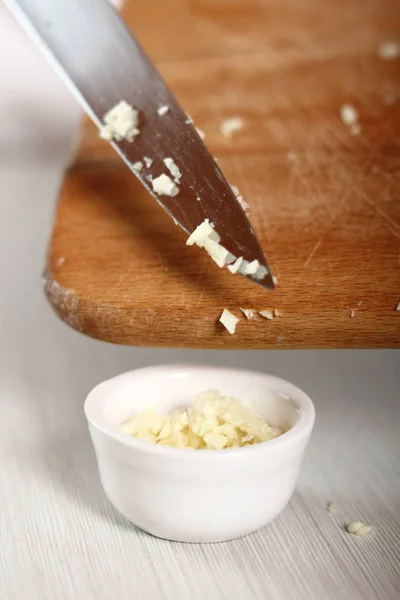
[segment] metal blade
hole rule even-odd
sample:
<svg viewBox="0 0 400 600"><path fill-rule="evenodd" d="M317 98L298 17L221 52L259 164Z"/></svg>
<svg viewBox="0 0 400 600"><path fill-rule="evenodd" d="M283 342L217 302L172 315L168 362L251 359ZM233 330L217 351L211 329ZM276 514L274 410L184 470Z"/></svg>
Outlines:
<svg viewBox="0 0 400 600"><path fill-rule="evenodd" d="M241 256L248 261L258 260L260 264L268 268L263 252L248 219L215 161L205 146L185 113L181 108L157 71L114 8L105 0L4 0L6 4L47 57L96 125L100 127L106 112L123 100L136 108L140 115L140 134L131 142L110 142L129 167L146 156L153 160L151 168L144 168L141 173L134 172L152 195L189 235L207 218L213 223L222 244L235 257ZM150 180L168 171L162 160L171 157L182 173L178 196L172 197L155 195ZM263 279L247 278L267 288L275 288L270 270ZM159 106L169 106L168 113L161 117L157 111Z"/></svg>

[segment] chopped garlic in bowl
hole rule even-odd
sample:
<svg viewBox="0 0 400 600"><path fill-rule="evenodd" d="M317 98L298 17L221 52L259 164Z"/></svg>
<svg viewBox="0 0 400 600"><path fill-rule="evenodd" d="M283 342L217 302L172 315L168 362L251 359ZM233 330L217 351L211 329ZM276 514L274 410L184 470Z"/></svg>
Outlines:
<svg viewBox="0 0 400 600"><path fill-rule="evenodd" d="M139 528L158 537L183 542L216 542L240 537L267 524L279 515L292 495L314 422L314 406L306 394L288 382L263 373L212 366L191 364L154 366L134 370L102 382L91 391L85 402L85 412L96 456L101 483L106 495L115 507ZM224 394L217 392L198 392L205 389L222 390ZM183 450L197 447L203 451ZM243 399L244 406L234 398Z"/></svg>
<svg viewBox="0 0 400 600"><path fill-rule="evenodd" d="M279 436L283 433L282 429L270 426L264 419L232 397L224 396L218 391L210 390L197 395L193 406L184 411L175 411L166 415L160 415L155 406L122 424L118 429L123 433L150 442L178 448L191 449L218 449L247 446L268 441Z"/></svg>

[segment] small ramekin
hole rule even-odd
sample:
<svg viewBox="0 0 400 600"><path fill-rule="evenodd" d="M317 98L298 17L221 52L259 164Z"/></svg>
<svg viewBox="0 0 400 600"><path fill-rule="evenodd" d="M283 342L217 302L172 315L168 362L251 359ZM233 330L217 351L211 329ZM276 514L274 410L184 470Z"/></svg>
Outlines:
<svg viewBox="0 0 400 600"><path fill-rule="evenodd" d="M266 374L244 370L195 365L163 365L134 370L101 383L90 392L85 403L85 412L96 455L102 486L111 503L136 526L155 536L175 541L204 543L229 540L248 534L266 525L278 515L289 501L295 487L304 453L312 431L315 415L313 403L307 395L289 382ZM274 440L248 447L219 450L184 450L153 444L127 436L117 430L119 424L150 407L161 403L165 412L190 405L198 392L213 389L232 396L251 407L273 425L285 428L285 433Z"/></svg>

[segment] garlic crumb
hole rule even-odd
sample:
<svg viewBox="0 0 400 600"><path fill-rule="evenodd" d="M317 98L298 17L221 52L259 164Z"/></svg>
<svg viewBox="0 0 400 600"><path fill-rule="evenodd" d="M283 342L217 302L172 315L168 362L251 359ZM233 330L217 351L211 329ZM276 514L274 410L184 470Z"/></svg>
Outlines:
<svg viewBox="0 0 400 600"><path fill-rule="evenodd" d="M176 183L179 183L180 178L182 177L182 172L181 174L180 170L173 160L172 158L168 157L163 160L163 161Z"/></svg>
<svg viewBox="0 0 400 600"><path fill-rule="evenodd" d="M228 309L224 309L219 319L219 320L222 324L232 336L235 332L236 326L239 320L236 316L231 313Z"/></svg>
<svg viewBox="0 0 400 600"><path fill-rule="evenodd" d="M219 243L220 237L214 229L213 223L209 223L209 219L205 219L190 235L186 242L187 245L191 245L196 244L200 247L205 249L209 255L220 268L229 265L237 260L235 258L222 244Z"/></svg>
<svg viewBox="0 0 400 600"><path fill-rule="evenodd" d="M244 274L249 275L255 275L257 272L260 266L260 264L258 260L256 259L246 265L245 266L244 270Z"/></svg>
<svg viewBox="0 0 400 600"><path fill-rule="evenodd" d="M356 313L355 309L353 308L351 309L350 310L350 318L354 318Z"/></svg>
<svg viewBox="0 0 400 600"><path fill-rule="evenodd" d="M265 266L261 265L260 265L257 270L257 271L254 276L255 278L260 280L266 278L264 277L268 274L268 270Z"/></svg>
<svg viewBox="0 0 400 600"><path fill-rule="evenodd" d="M249 207L249 205L243 198L240 194L239 190L236 186L232 185L230 186L233 192L238 202L244 211L246 211Z"/></svg>
<svg viewBox="0 0 400 600"><path fill-rule="evenodd" d="M340 109L340 116L343 123L349 126L354 125L357 123L358 119L358 114L356 110L353 106L348 104L344 104Z"/></svg>
<svg viewBox="0 0 400 600"><path fill-rule="evenodd" d="M154 161L150 158L144 155L143 160L145 164L146 168L150 168L152 166L153 162Z"/></svg>
<svg viewBox="0 0 400 600"><path fill-rule="evenodd" d="M242 256L237 258L226 249L220 242L220 237L214 229L213 223L209 223L209 219L205 219L190 235L186 242L187 245L191 245L196 244L200 247L204 248L220 268L227 266L230 272L234 274L238 272L243 275L249 275L257 279L263 279L268 272L267 268L260 264L257 259L251 262L245 261Z"/></svg>
<svg viewBox="0 0 400 600"><path fill-rule="evenodd" d="M167 105L163 105L159 107L157 112L159 116L163 116L169 111L169 107Z"/></svg>
<svg viewBox="0 0 400 600"><path fill-rule="evenodd" d="M224 267L226 264L231 263L234 259L227 249L218 242L209 238L204 242L204 247L209 255L220 268Z"/></svg>
<svg viewBox="0 0 400 600"><path fill-rule="evenodd" d="M233 274L237 273L240 269L241 265L243 261L243 257L240 257L236 259L236 260L233 264L228 266L229 271Z"/></svg>
<svg viewBox="0 0 400 600"><path fill-rule="evenodd" d="M355 136L361 134L362 130L361 126L358 120L358 113L356 109L352 105L348 104L344 104L340 109L340 115L342 122L348 126L350 134Z"/></svg>
<svg viewBox="0 0 400 600"><path fill-rule="evenodd" d="M254 314L254 311L252 309L240 308L240 309L245 316L247 320L253 318Z"/></svg>
<svg viewBox="0 0 400 600"><path fill-rule="evenodd" d="M209 222L209 219L205 219L191 234L187 240L185 244L190 246L196 243L198 246L203 247L206 240L210 238L219 241L219 236L214 230L213 224Z"/></svg>
<svg viewBox="0 0 400 600"><path fill-rule="evenodd" d="M399 302L396 308L396 311L400 311L400 302Z"/></svg>
<svg viewBox="0 0 400 600"><path fill-rule="evenodd" d="M167 174L162 174L156 178L152 182L152 186L154 191L159 195L164 195L172 197L176 196L179 192L179 188L177 186Z"/></svg>
<svg viewBox="0 0 400 600"><path fill-rule="evenodd" d="M260 312L258 313L263 317L269 320L271 320L273 319L273 315L271 311L267 310L258 311Z"/></svg>
<svg viewBox="0 0 400 600"><path fill-rule="evenodd" d="M103 118L103 123L100 129L100 137L107 140L121 141L124 140L131 142L140 132L138 128L139 115L138 111L126 102L122 101L118 103L105 114Z"/></svg>
<svg viewBox="0 0 400 600"><path fill-rule="evenodd" d="M140 172L143 168L143 163L141 161L137 161L132 165L132 169L136 172Z"/></svg>
<svg viewBox="0 0 400 600"><path fill-rule="evenodd" d="M281 317L282 315L282 314L276 307L274 310L274 316L277 317Z"/></svg>
<svg viewBox="0 0 400 600"><path fill-rule="evenodd" d="M238 195L236 198L242 209L246 212L246 211L249 207L249 204L245 201L241 195Z"/></svg>
<svg viewBox="0 0 400 600"><path fill-rule="evenodd" d="M221 133L224 137L231 137L235 133L243 129L244 125L244 118L237 116L223 120L220 124L219 129Z"/></svg>
<svg viewBox="0 0 400 600"><path fill-rule="evenodd" d="M260 264L258 260L256 259L251 262L244 260L241 256L242 260L238 269L239 273L245 276L249 275L257 279L261 280L267 275L268 271L266 267Z"/></svg>
<svg viewBox="0 0 400 600"><path fill-rule="evenodd" d="M400 41L390 40L392 41L386 41L380 44L377 50L378 57L382 60L392 60L400 57Z"/></svg>
<svg viewBox="0 0 400 600"><path fill-rule="evenodd" d="M373 527L370 525L365 524L361 522L351 522L353 523L349 523L346 527L347 532L353 535L358 536L362 536L362 537L367 535L372 532Z"/></svg>

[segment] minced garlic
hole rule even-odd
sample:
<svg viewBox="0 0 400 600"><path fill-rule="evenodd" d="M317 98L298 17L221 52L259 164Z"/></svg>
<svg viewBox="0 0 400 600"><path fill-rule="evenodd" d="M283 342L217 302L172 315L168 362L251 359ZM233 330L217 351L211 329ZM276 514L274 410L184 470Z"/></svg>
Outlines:
<svg viewBox="0 0 400 600"><path fill-rule="evenodd" d="M356 109L352 105L348 104L344 104L340 109L340 115L342 122L348 126L349 130L352 135L359 135L362 130L358 120L358 113Z"/></svg>
<svg viewBox="0 0 400 600"><path fill-rule="evenodd" d="M234 185L230 185L231 188L238 202L244 211L245 211L249 208L249 204L244 200L242 195L240 195L239 189L235 186Z"/></svg>
<svg viewBox="0 0 400 600"><path fill-rule="evenodd" d="M367 535L372 531L373 527L370 525L365 524L361 522L351 522L353 523L349 523L346 527L347 532L353 535L357 536L361 536L363 537Z"/></svg>
<svg viewBox="0 0 400 600"><path fill-rule="evenodd" d="M214 229L213 224L209 222L209 219L205 219L192 233L189 237L186 242L187 245L191 245L196 244L200 247L204 248L217 265L221 268L232 263L235 259L224 246L219 243L220 237Z"/></svg>
<svg viewBox="0 0 400 600"><path fill-rule="evenodd" d="M259 262L256 258L255 260L247 264L245 268L244 273L247 275L254 275L256 274L258 269L260 266Z"/></svg>
<svg viewBox="0 0 400 600"><path fill-rule="evenodd" d="M161 415L154 407L122 424L118 429L123 433L142 440L156 444L185 449L215 449L234 448L252 445L274 439L283 433L282 429L271 426L261 417L232 397L224 396L219 392L211 390L197 395L193 406L184 411L176 411L166 415Z"/></svg>
<svg viewBox="0 0 400 600"><path fill-rule="evenodd" d="M228 266L229 271L233 274L237 273L240 269L241 265L243 261L243 257L238 257L233 264Z"/></svg>
<svg viewBox="0 0 400 600"><path fill-rule="evenodd" d="M204 247L207 252L217 265L221 268L233 262L235 259L224 246L222 246L219 242L209 238L204 242Z"/></svg>
<svg viewBox="0 0 400 600"><path fill-rule="evenodd" d="M202 247L207 239L214 239L219 242L219 235L214 231L213 224L209 222L209 219L205 219L192 233L186 241L186 245L191 245L196 244Z"/></svg>
<svg viewBox="0 0 400 600"><path fill-rule="evenodd" d="M236 316L231 313L228 309L224 309L219 319L220 322L222 323L229 333L233 335L235 332L236 326L239 320Z"/></svg>
<svg viewBox="0 0 400 600"><path fill-rule="evenodd" d="M350 125L354 125L358 120L358 114L356 110L353 106L348 104L344 104L340 109L340 116L343 123L350 126Z"/></svg>
<svg viewBox="0 0 400 600"><path fill-rule="evenodd" d="M159 195L164 195L174 197L179 193L179 189L171 178L165 174L161 174L160 176L152 180L152 186L154 191Z"/></svg>
<svg viewBox="0 0 400 600"><path fill-rule="evenodd" d="M241 130L244 126L244 119L238 116L236 117L228 118L221 122L219 128L222 135L226 137L231 137L235 133Z"/></svg>
<svg viewBox="0 0 400 600"><path fill-rule="evenodd" d="M254 317L254 311L252 309L240 308L240 309L244 315L245 315L246 319L250 319Z"/></svg>
<svg viewBox="0 0 400 600"><path fill-rule="evenodd" d="M242 209L245 211L249 208L249 204L245 201L241 195L237 195L236 198Z"/></svg>
<svg viewBox="0 0 400 600"><path fill-rule="evenodd" d="M273 313L271 311L267 310L263 310L259 312L260 315L265 318L269 320L272 320L273 318Z"/></svg>
<svg viewBox="0 0 400 600"><path fill-rule="evenodd" d="M395 41L386 41L380 44L377 51L378 57L382 60L392 60L400 57L400 41Z"/></svg>
<svg viewBox="0 0 400 600"><path fill-rule="evenodd" d="M163 160L163 161L170 173L176 183L179 183L181 176L182 178L182 172L181 174L180 170L173 160L172 158L168 157Z"/></svg>
<svg viewBox="0 0 400 600"><path fill-rule="evenodd" d="M131 142L140 132L138 128L139 112L125 101L121 101L107 112L103 118L103 124L100 130L100 135L103 139L119 141L125 140Z"/></svg>
<svg viewBox="0 0 400 600"><path fill-rule="evenodd" d="M136 172L138 172L142 171L143 167L143 163L141 161L137 161L132 165L132 169Z"/></svg>
<svg viewBox="0 0 400 600"><path fill-rule="evenodd" d="M220 237L214 230L213 224L209 222L209 219L205 219L192 233L185 244L192 245L195 243L206 250L210 256L216 263L220 267L228 266L228 268L232 274L239 272L239 274L252 276L257 279L263 279L268 272L267 268L260 264L257 259L251 262L244 260L243 257L234 257L220 242Z"/></svg>

